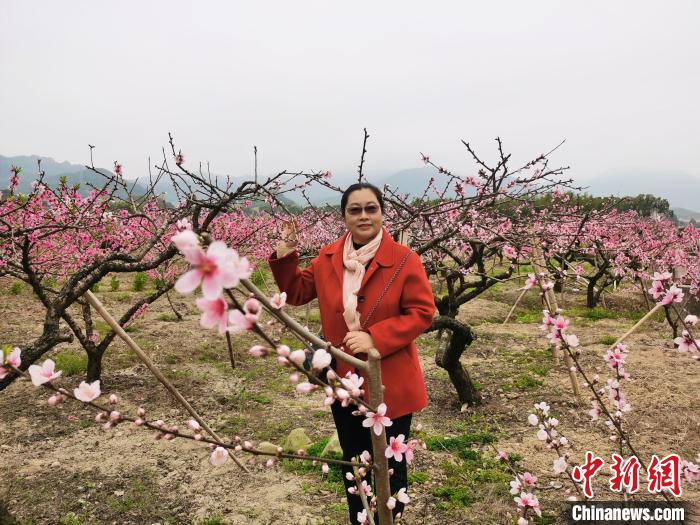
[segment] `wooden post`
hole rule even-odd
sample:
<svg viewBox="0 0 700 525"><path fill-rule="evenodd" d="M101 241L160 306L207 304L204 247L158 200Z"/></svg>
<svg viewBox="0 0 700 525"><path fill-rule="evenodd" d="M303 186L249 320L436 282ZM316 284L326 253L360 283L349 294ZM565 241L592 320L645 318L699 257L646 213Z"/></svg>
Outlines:
<svg viewBox="0 0 700 525"><path fill-rule="evenodd" d="M387 444L386 433L384 429L378 437L370 428L372 443L372 456L375 467L374 471L375 485L377 496L377 510L381 525L393 525L393 512L385 505L391 495L389 480L388 461L385 455ZM381 357L378 351L373 348L368 355L369 370L368 374L370 398L369 403L373 406L379 406L383 401L383 388L381 380Z"/></svg>
<svg viewBox="0 0 700 525"><path fill-rule="evenodd" d="M90 304L107 323L110 327L126 344L130 348L136 353L139 358L153 374L180 403L187 411L203 428L210 435L219 442L225 442L209 426L175 387L162 373L136 343L122 328L112 316L107 311L99 300L89 289L85 294L87 300ZM244 471L249 472L247 468L231 453L230 456Z"/></svg>

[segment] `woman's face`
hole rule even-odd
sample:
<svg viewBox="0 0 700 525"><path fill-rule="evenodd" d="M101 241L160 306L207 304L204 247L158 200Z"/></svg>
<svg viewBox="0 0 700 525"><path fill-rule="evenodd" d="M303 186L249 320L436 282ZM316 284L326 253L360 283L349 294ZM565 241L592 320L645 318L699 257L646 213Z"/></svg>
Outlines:
<svg viewBox="0 0 700 525"><path fill-rule="evenodd" d="M345 210L344 219L346 226L352 235L353 241L360 244L366 244L371 240L380 232L383 222L383 218L380 206L376 196L370 189L360 189L350 193Z"/></svg>

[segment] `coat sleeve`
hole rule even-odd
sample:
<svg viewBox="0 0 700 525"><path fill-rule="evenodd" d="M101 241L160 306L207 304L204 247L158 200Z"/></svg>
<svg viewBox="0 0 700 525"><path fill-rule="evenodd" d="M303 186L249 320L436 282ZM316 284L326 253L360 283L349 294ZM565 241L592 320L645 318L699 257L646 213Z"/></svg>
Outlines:
<svg viewBox="0 0 700 525"><path fill-rule="evenodd" d="M279 259L274 252L268 260L271 269L275 280L281 292L287 293L287 303L295 306L305 304L317 297L314 276L314 265L318 258L313 259L309 265L303 270L299 268L299 256L296 250Z"/></svg>
<svg viewBox="0 0 700 525"><path fill-rule="evenodd" d="M383 358L410 344L432 324L435 308L433 293L428 279L420 259L416 253L412 253L407 260L405 268L407 272L400 298L400 306L401 314L381 320L367 328L373 340L375 347Z"/></svg>

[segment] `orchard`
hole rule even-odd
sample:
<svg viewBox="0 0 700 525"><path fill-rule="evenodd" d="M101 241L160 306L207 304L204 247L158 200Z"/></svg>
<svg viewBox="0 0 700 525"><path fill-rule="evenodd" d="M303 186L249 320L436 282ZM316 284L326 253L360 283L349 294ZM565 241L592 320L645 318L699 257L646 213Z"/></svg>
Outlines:
<svg viewBox="0 0 700 525"><path fill-rule="evenodd" d="M379 351L360 359L323 339L317 302L291 307L269 271L268 259L286 224L294 224L302 266L345 232L338 205L312 206L305 192L315 185L342 194L329 171L283 172L234 185L193 169L171 136L168 157L155 167L147 193L135 195L118 160L109 176L93 167L96 185L87 193L66 185L47 187L40 164L33 174L14 169L0 207L0 280L3 292L0 367L0 521L12 523L254 523L347 524L346 491L360 496L363 506L353 523L474 523L503 524L560 523L566 504L597 501L654 502L672 509L678 502L700 502L699 305L700 297L700 228L617 208L614 199L587 207L564 167L552 166L551 151L517 163L499 140L485 156L463 143L474 172L457 174L422 152L420 158L447 182L428 181L420 198L384 187L386 231L419 255L437 306L431 326L416 340L430 405L414 417L410 434L387 437L391 407L384 402ZM372 447L350 461L342 459L329 412L334 402L350 408L372 435ZM408 485L391 492L389 458L409 465ZM162 177L173 182L179 202L167 204L154 190ZM328 368L336 360L355 369L343 376ZM17 193L21 177L33 180L30 194ZM303 206L290 209L288 195L302 195Z"/></svg>

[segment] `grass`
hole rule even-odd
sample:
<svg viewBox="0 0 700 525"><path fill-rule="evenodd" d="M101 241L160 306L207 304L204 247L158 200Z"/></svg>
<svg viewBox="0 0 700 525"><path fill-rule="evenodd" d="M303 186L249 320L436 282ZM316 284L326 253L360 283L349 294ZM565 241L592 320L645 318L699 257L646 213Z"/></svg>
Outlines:
<svg viewBox="0 0 700 525"><path fill-rule="evenodd" d="M520 390L533 390L543 385L543 381L535 378L527 374L520 374L515 377L513 382L516 388Z"/></svg>
<svg viewBox="0 0 700 525"><path fill-rule="evenodd" d="M222 516L217 514L211 517L205 519L200 522L200 525L224 525L224 520Z"/></svg>
<svg viewBox="0 0 700 525"><path fill-rule="evenodd" d="M25 287L23 283L19 281L14 281L16 282L13 282L9 289L9 293L12 295L20 295L24 292Z"/></svg>
<svg viewBox="0 0 700 525"><path fill-rule="evenodd" d="M508 483L512 477L503 464L498 462L494 457L478 450L470 450L470 454L461 461L456 463L451 461L442 464L442 469L446 479L442 484L432 490L433 495L444 500L445 508L452 506L463 507L468 507L473 503L482 499L484 495L501 494L504 498L508 497Z"/></svg>
<svg viewBox="0 0 700 525"><path fill-rule="evenodd" d="M120 497L112 496L107 497L106 502L109 507L115 511L122 513L131 511L146 512L155 504L155 497L151 490L151 487L140 480L134 480L130 488L126 491L124 495Z"/></svg>
<svg viewBox="0 0 700 525"><path fill-rule="evenodd" d="M254 395L250 398L254 401L260 404L268 405L273 403L271 402L273 402L271 398L263 394L257 394L259 395Z"/></svg>
<svg viewBox="0 0 700 525"><path fill-rule="evenodd" d="M600 338L599 343L608 346L612 345L618 339L614 336L604 336Z"/></svg>
<svg viewBox="0 0 700 525"><path fill-rule="evenodd" d="M520 323L533 323L540 322L542 318L543 314L542 315L542 310L536 310L534 311L524 312L516 315L516 321Z"/></svg>
<svg viewBox="0 0 700 525"><path fill-rule="evenodd" d="M408 479L409 483L421 484L426 482L431 479L428 473L420 471L408 472Z"/></svg>
<svg viewBox="0 0 700 525"><path fill-rule="evenodd" d="M449 451L464 459L473 458L474 454L479 453L471 448L471 444L479 444L483 445L493 443L497 440L494 435L488 432L478 432L465 434L457 437L437 436L433 436L429 437L425 440L428 450L443 451Z"/></svg>
<svg viewBox="0 0 700 525"><path fill-rule="evenodd" d="M54 357L55 365L56 369L62 371L64 376L71 376L85 373L87 370L88 356L85 352L78 353L66 351L58 354Z"/></svg>
<svg viewBox="0 0 700 525"><path fill-rule="evenodd" d="M310 493L315 493L320 489L340 494L344 494L345 490L342 471L340 465L330 463L328 474L324 475L319 487L310 484L306 481L306 490ZM282 460L280 464L284 470L300 475L313 474L319 477L321 473L320 466L313 466L310 461L290 460ZM330 439L324 438L309 446L308 451L308 455L313 456L321 456L321 453ZM342 455L333 453L326 457L335 459L342 459Z"/></svg>

